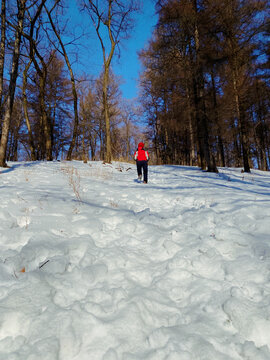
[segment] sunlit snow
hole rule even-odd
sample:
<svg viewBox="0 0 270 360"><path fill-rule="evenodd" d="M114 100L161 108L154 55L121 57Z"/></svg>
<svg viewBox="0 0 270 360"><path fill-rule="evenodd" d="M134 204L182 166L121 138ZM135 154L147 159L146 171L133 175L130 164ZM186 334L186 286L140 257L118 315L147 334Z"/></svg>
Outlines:
<svg viewBox="0 0 270 360"><path fill-rule="evenodd" d="M251 174L241 173L241 169L219 169L219 174L205 173L194 167L172 166L149 166L149 184L137 183L135 164L91 162L57 162L9 163L10 168L0 170L0 360L208 360L270 360L270 173L252 170Z"/></svg>

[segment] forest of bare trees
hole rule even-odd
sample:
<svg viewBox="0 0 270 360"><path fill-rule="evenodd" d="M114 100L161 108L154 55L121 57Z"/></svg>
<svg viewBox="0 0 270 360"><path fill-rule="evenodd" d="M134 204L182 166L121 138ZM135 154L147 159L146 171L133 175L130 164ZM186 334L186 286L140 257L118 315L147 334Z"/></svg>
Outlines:
<svg viewBox="0 0 270 360"><path fill-rule="evenodd" d="M157 27L147 48L140 52L140 57L144 67L144 72L141 78L142 96L145 114L148 119L148 132L153 144L153 150L158 163L197 165L209 171L217 171L217 166L233 166L242 167L246 173L253 167L268 171L270 162L269 69L269 2L259 0L180 0L159 0L156 5L159 16Z"/></svg>
<svg viewBox="0 0 270 360"><path fill-rule="evenodd" d="M121 79L113 73L112 58L119 55L119 50L132 34L133 20L139 16L140 2L135 0L77 0L77 7L88 19L85 30L97 38L100 49L89 48L89 52L101 57L102 66L99 74L91 73L91 66L85 70L85 75L75 73L74 64L80 56L81 43L87 48L87 37L73 34L66 17L69 3L65 0L1 0L0 97L0 167L6 167L8 161L31 160L77 159L82 160L131 160L137 141L147 141L153 163L166 164L195 165L212 172L218 172L217 168L227 166L242 167L246 173L253 167L263 170L270 170L270 84L269 80L270 62L270 42L269 3L265 0L154 0L158 17L157 24L147 46L138 53L143 68L140 78L140 100L131 102L123 98L120 89Z"/></svg>
<svg viewBox="0 0 270 360"><path fill-rule="evenodd" d="M108 0L104 1L77 1L78 9L89 16L89 22L86 26L95 29L102 45L104 65L98 76L89 73L82 77L75 74L73 69L74 55L72 61L69 51L71 47L77 49L76 58L80 57L80 41L85 43L85 37L77 38L68 27L66 17L68 2L63 0L1 0L1 41L0 64L0 133L1 137L0 150L0 166L5 167L8 161L26 160L81 159L103 159L107 161L118 158L128 160L130 156L130 149L133 147L139 133L136 123L138 116L138 109L131 105L128 111L128 102L123 100L120 90L120 80L112 73L111 62L114 54L132 30L132 16L139 8L137 1L133 0L125 1ZM106 49L108 38L112 44L108 56ZM93 53L97 49L89 49ZM133 114L127 122L127 117Z"/></svg>

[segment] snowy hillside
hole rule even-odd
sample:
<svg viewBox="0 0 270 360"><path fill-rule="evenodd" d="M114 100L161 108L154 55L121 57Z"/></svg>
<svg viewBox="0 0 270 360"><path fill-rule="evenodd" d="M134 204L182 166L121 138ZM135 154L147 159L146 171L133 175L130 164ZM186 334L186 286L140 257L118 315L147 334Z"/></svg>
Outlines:
<svg viewBox="0 0 270 360"><path fill-rule="evenodd" d="M150 166L148 185L136 182L135 165L116 163L104 165L100 162L84 164L80 162L10 163L11 169L0 168L0 360L203 360L270 360L270 173L254 171L250 174L242 174L239 169L221 169L219 174L204 173L197 168L174 166Z"/></svg>

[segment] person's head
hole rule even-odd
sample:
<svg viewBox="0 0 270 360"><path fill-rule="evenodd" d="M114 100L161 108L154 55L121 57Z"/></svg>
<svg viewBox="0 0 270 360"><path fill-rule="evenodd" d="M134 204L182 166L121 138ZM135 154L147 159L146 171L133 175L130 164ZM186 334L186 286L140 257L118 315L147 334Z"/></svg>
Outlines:
<svg viewBox="0 0 270 360"><path fill-rule="evenodd" d="M144 143L142 142L141 141L138 145L138 149L143 149L144 147Z"/></svg>

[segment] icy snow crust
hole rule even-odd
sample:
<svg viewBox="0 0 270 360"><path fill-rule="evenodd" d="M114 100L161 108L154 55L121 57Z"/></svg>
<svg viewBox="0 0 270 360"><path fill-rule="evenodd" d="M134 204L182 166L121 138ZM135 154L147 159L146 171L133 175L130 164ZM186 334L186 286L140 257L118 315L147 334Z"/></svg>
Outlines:
<svg viewBox="0 0 270 360"><path fill-rule="evenodd" d="M253 170L251 174L242 174L239 169L221 169L219 174L205 173L194 167L170 166L149 166L149 184L137 183L135 166L124 163L103 164L99 162L84 164L80 162L10 163L11 169L0 168L0 360L7 360L162 360L236 360L243 359L270 360L270 173Z"/></svg>

